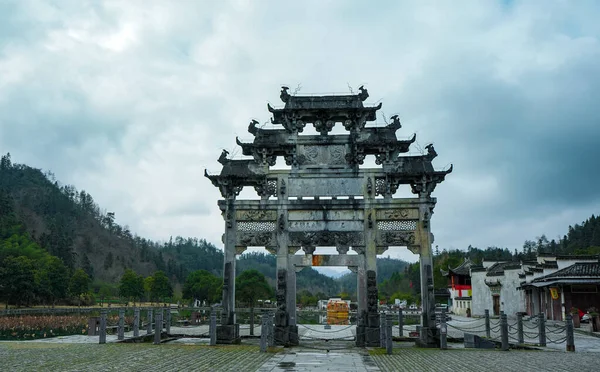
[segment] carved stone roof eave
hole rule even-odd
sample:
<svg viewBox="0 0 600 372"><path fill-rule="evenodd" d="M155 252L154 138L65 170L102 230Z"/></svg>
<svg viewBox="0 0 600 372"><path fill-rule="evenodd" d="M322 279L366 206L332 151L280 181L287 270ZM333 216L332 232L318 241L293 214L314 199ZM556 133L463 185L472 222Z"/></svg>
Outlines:
<svg viewBox="0 0 600 372"><path fill-rule="evenodd" d="M377 106L354 108L350 107L328 108L275 108L268 104L267 105L268 110L273 114L273 118L271 119L271 123L276 124L287 125L286 118L294 117L297 120L301 120L306 123L313 123L317 120L332 120L336 122L360 118L366 121L376 121L376 113L382 106L381 102ZM322 114L328 115L321 118Z"/></svg>

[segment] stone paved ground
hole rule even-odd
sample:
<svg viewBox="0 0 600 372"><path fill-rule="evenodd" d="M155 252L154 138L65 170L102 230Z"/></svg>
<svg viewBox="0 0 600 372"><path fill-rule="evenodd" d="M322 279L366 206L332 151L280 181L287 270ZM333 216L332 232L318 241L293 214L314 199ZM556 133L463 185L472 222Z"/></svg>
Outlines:
<svg viewBox="0 0 600 372"><path fill-rule="evenodd" d="M577 353L534 351L521 351L513 350L504 352L499 350L489 350L457 349L444 351L437 349L420 349L413 347L399 347L395 346L393 355L383 355L381 350L371 350L372 358L382 371L483 371L487 372L502 371L536 372L545 371L575 371L579 372L596 371L600 369L599 364L598 353Z"/></svg>
<svg viewBox="0 0 600 372"><path fill-rule="evenodd" d="M133 344L72 344L17 342L0 342L0 370L7 371L139 371L234 371L238 372L255 371L273 355L272 353L260 353L258 347L245 345L208 347L204 346Z"/></svg>
<svg viewBox="0 0 600 372"><path fill-rule="evenodd" d="M573 371L582 372L599 370L598 353L570 353L555 351L539 351L459 350L418 349L411 343L395 343L393 355L385 355L383 349L366 350L352 347L352 342L305 342L304 346L284 349L277 353L260 353L255 340L244 345L211 347L198 345L172 344L155 345L147 344L72 344L21 342L0 342L0 370L5 371L170 371L234 371L238 372L255 371L263 372L306 371L374 372L379 371L520 371Z"/></svg>

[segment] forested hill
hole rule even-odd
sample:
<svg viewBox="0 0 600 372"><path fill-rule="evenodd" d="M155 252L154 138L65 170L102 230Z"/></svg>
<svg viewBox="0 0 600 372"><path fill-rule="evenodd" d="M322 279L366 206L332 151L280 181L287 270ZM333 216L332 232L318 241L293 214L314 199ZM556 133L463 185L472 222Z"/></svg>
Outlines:
<svg viewBox="0 0 600 372"><path fill-rule="evenodd" d="M127 226L122 227L114 222L114 213L104 213L85 190L77 191L74 186L59 184L51 173L44 174L41 170L24 165L11 163L10 155L4 155L0 162L0 197L2 201L0 215L5 216L13 214L21 228L19 234L32 240L51 254L60 258L70 269L82 267L90 276L102 281L117 282L125 268L131 268L142 275L148 275L160 268L166 268L167 262L158 249L158 244L132 234ZM3 219L6 228L9 221ZM5 241L4 245L10 244Z"/></svg>

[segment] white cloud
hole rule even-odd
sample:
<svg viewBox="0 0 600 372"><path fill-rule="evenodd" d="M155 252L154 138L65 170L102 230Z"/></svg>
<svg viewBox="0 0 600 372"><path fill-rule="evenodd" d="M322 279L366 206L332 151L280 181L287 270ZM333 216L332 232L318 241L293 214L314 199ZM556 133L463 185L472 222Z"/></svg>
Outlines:
<svg viewBox="0 0 600 372"><path fill-rule="evenodd" d="M454 162L456 171L436 191L438 206L432 222L439 247L465 248L467 244L519 247L524 240L545 233L550 237L567 232L565 228L599 209L598 191L580 190L576 199L561 185L577 174L577 182L586 185L599 180L592 174L594 154L585 140L597 132L594 99L599 93L600 69L594 67L600 54L598 17L600 10L595 3L566 4L562 2L473 2L457 8L453 2L392 2L378 5L344 2L217 2L107 1L96 6L65 2L58 4L22 1L15 12L0 14L10 37L0 38L0 149L11 152L15 161L55 171L60 180L90 192L104 209L116 212L117 220L143 236L166 240L171 235L202 236L220 246L223 224L216 202L220 194L202 175L204 167L217 172L220 149L235 149L235 136L247 137L246 128L250 118L267 121L266 101L279 106L279 85L302 86L301 93L343 92L366 83L373 102L381 100L386 117L399 112L404 127L397 135L408 138L415 131L421 146L433 141L440 156L434 161L439 168ZM579 157L553 155L552 150L567 134L577 146ZM557 181L553 171L562 166L564 179ZM585 165L588 172L576 172Z"/></svg>

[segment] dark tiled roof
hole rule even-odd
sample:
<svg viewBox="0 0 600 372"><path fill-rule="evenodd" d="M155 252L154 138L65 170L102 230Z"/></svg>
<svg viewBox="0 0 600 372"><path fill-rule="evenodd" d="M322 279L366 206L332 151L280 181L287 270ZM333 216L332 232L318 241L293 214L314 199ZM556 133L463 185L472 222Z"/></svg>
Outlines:
<svg viewBox="0 0 600 372"><path fill-rule="evenodd" d="M486 268L481 265L474 265L472 266L471 267L471 272L485 272L486 270Z"/></svg>
<svg viewBox="0 0 600 372"><path fill-rule="evenodd" d="M576 260L580 259L583 260L600 259L599 255L557 255L556 258L562 260Z"/></svg>
<svg viewBox="0 0 600 372"><path fill-rule="evenodd" d="M487 271L487 276L499 276L503 275L505 270L516 269L520 269L522 265L518 262L510 261L508 262L499 262L489 267Z"/></svg>
<svg viewBox="0 0 600 372"><path fill-rule="evenodd" d="M536 279L532 282L539 282L551 280L555 279L574 278L596 278L600 279L600 263L596 262L588 263L584 262L582 263L576 263L563 269L557 271Z"/></svg>
<svg viewBox="0 0 600 372"><path fill-rule="evenodd" d="M464 260L465 261L455 268L452 268L448 267L449 271L449 272L453 273L457 275L464 275L469 276L470 274L470 268L475 265L473 265L472 260L471 262L468 258Z"/></svg>

